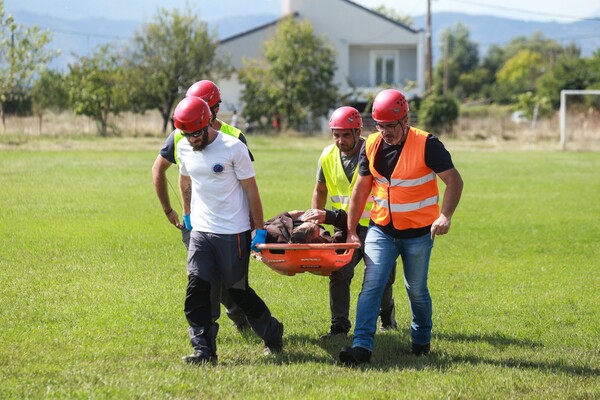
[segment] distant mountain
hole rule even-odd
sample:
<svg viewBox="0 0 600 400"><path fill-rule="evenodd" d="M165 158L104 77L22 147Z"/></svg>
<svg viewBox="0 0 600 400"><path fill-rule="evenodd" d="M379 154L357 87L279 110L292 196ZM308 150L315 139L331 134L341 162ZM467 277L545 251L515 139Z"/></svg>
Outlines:
<svg viewBox="0 0 600 400"><path fill-rule="evenodd" d="M433 58L435 64L442 53L439 37L443 30L460 22L469 28L471 39L480 45L480 57L484 57L491 45L505 45L517 36L529 36L538 31L543 33L545 37L553 39L563 45L575 43L582 49L582 56L589 56L600 47L600 20L588 20L570 23L542 22L525 21L489 16L442 12L432 14L432 34ZM43 29L48 29L53 32L53 41L49 47L62 50L62 55L53 62L53 67L64 70L73 59L73 55L86 55L99 45L108 42L125 42L131 38L136 30L141 28L143 22L126 20L116 20L101 18L65 19L25 12L13 12L16 22L25 25L36 25ZM270 13L241 16L233 16L217 20L207 21L210 29L216 31L218 38L223 39L275 20L279 17L278 13ZM415 27L425 30L426 16L414 17Z"/></svg>
<svg viewBox="0 0 600 400"><path fill-rule="evenodd" d="M61 55L53 61L52 67L60 69L66 69L68 65L77 56L89 54L99 45L110 42L124 43L134 36L135 31L141 29L143 23L138 21L124 20L116 20L101 18L89 18L72 20L20 11L13 14L16 21L21 25L30 26L36 25L44 30L49 29L53 35L53 41L47 46L52 49L61 49ZM215 31L219 39L226 38L272 21L278 18L278 15L262 14L244 16L236 16L214 21L207 21L211 32Z"/></svg>
<svg viewBox="0 0 600 400"><path fill-rule="evenodd" d="M564 46L574 43L581 49L582 57L591 56L600 46L600 17L596 20L586 20L570 23L527 21L502 18L492 16L463 14L459 13L442 12L432 14L432 42L434 61L442 52L442 45L439 40L441 33L447 28L451 27L460 22L469 28L471 40L479 44L479 57L484 57L491 45L504 45L509 43L513 38L521 36L529 37L536 32L542 32L546 38L552 39ZM415 26L424 29L426 25L426 16L419 16L414 18Z"/></svg>

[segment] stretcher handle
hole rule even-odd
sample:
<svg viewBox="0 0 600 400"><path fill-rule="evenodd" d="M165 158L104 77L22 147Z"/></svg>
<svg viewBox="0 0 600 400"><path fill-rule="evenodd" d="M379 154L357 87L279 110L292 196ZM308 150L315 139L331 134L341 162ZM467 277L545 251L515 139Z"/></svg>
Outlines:
<svg viewBox="0 0 600 400"><path fill-rule="evenodd" d="M259 250L295 250L318 249L324 250L353 249L359 248L361 247L360 243L310 243L296 244L268 243L255 245Z"/></svg>

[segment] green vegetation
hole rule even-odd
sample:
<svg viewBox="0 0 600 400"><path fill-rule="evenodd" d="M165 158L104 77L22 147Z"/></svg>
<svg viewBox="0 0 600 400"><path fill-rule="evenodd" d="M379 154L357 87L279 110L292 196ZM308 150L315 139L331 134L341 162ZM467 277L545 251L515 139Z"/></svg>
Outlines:
<svg viewBox="0 0 600 400"><path fill-rule="evenodd" d="M296 22L293 17L287 17L278 24L275 35L264 43L264 60L248 60L240 71L240 82L245 86L241 98L245 105L244 112L255 122L264 117L269 121L276 115L296 130L313 116L326 115L328 110L335 107L338 96L337 89L332 82L336 67L333 46L324 39L316 37L311 24L307 21Z"/></svg>
<svg viewBox="0 0 600 400"><path fill-rule="evenodd" d="M51 40L51 33L42 31L37 27L23 27L10 14L5 16L4 1L0 0L0 118L5 129L5 105L11 101L19 101L27 96L27 92L36 73L45 69L46 65L56 54L44 48Z"/></svg>
<svg viewBox="0 0 600 400"><path fill-rule="evenodd" d="M324 37L317 37L309 22L285 18L278 23L275 34L265 41L261 57L247 60L243 68L233 72L230 60L217 54L218 39L207 30L207 24L188 6L182 11L161 9L123 46L111 44L92 51L90 55L78 57L70 66L68 73L45 74L45 63L55 56L44 49L52 37L34 27L26 28L19 25L10 17L4 18L3 0L0 0L0 53L8 56L0 59L0 114L18 111L19 115L35 113L39 118L40 129L44 110L64 109L65 96L58 96L53 92L68 93L68 106L71 111L92 117L97 123L99 136L119 134L122 127L109 125L108 118L117 116L126 111L142 114L151 110L158 111L162 119L161 131L166 134L173 108L192 83L199 79L220 79L236 73L244 87L242 92L243 116L248 117L257 128L269 127L275 117L284 131L288 128L310 133L317 124L315 118L327 115L328 111L350 101L350 93L339 93L333 81L336 68L333 45ZM433 87L427 94L453 98L464 104L474 103L504 105L523 112L527 116L546 116L557 110L561 89L598 89L600 85L600 50L589 57L581 57L580 50L573 44L563 45L538 33L525 37L516 37L505 45L491 45L486 54L479 54L479 46L471 39L468 27L459 23L440 33L441 52L444 56L435 67ZM578 96L569 100L573 109L600 108L598 97ZM407 25L411 21L391 8L380 6L374 10ZM449 130L455 120L454 107L439 107L450 114L438 115ZM407 89L416 83L399 77ZM46 85L48 75L56 78L52 85ZM374 94L366 92L365 98L369 104ZM413 99L415 104L428 104L422 99ZM35 90L41 86L53 89L46 91ZM353 104L362 110L363 104Z"/></svg>
<svg viewBox="0 0 600 400"><path fill-rule="evenodd" d="M284 354L273 358L263 356L261 342L252 334L240 336L225 316L220 319L219 365L198 367L183 365L179 358L190 351L182 308L185 288L185 251L177 231L167 223L152 187L150 169L161 140L85 138L64 144L63 150L38 150L53 147L40 141L1 153L0 274L0 398L338 398L430 398L512 398L591 399L600 397L600 311L598 307L600 216L599 153L453 151L453 158L465 181L465 190L449 235L436 239L430 275L430 287L434 303L433 353L426 358L409 357L409 312L401 277L394 286L401 331L378 333L372 365L351 370L338 364L337 353L349 340L321 343L317 337L329 327L327 278L305 273L292 277L282 276L253 260L250 283L286 325ZM329 140L313 138L249 136L266 216L309 206L318 155ZM355 306L364 267L360 264L353 283L352 302ZM169 169L170 179L176 185L176 168Z"/></svg>

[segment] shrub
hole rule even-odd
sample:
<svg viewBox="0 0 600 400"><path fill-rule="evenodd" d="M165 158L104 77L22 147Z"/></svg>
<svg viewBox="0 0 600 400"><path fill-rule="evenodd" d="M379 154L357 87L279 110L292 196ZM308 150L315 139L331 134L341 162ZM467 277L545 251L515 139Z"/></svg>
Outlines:
<svg viewBox="0 0 600 400"><path fill-rule="evenodd" d="M418 115L420 125L429 131L435 131L440 133L452 133L453 127L457 120L459 115L459 103L455 98L446 96L440 96L434 95L426 98L421 104Z"/></svg>

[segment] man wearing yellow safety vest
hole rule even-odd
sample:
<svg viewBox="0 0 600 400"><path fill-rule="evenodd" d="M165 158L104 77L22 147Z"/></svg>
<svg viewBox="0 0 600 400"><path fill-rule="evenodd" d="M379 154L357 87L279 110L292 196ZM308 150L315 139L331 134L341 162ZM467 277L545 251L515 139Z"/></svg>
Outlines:
<svg viewBox="0 0 600 400"><path fill-rule="evenodd" d="M158 197L166 216L170 223L182 231L182 240L187 249L189 245L191 226L189 219L189 214L183 216L183 221L179 221L179 215L173 208L170 202L166 172L171 165L177 164L176 149L177 143L185 137L180 129L174 129L165 141L156 158L152 168L153 182ZM219 89L211 80L202 80L195 83L188 89L186 96L200 97L207 102L211 111L210 125L214 129L236 138L247 145L246 138L240 130L217 119L221 99ZM226 291L222 290L220 302L225 306L227 315L234 323L240 332L250 328L245 314L242 309L233 302ZM248 149L250 159L254 160L252 155Z"/></svg>
<svg viewBox="0 0 600 400"><path fill-rule="evenodd" d="M317 176L312 198L312 210L308 210L304 216L305 220L314 220L318 223L336 225L333 219L340 215L324 209L328 196L335 211L342 211L342 216L345 220L351 193L357 178L357 168L360 149L364 146L365 140L360 137L363 125L360 113L353 107L345 106L337 109L332 113L329 123L335 143L328 146L324 149L319 159ZM320 338L327 339L338 336L346 336L351 326L349 319L350 297L350 287L355 267L363 257L362 248L356 250L350 263L329 275L329 286L331 317L331 323L330 332ZM392 285L395 277L395 262L392 262L393 266L383 297L380 310L382 330L397 329ZM361 240L365 239L369 218L369 212L373 203L368 203L361 218L357 231ZM346 232L336 228L334 235L337 242L346 242Z"/></svg>
<svg viewBox="0 0 600 400"><path fill-rule="evenodd" d="M372 114L379 132L369 136L359 159L359 175L351 197L348 215L348 242L360 242L356 229L368 198L372 194L374 203L370 215L371 221L365 241L365 277L357 305L356 323L351 347L344 347L339 355L340 361L348 366L370 362L376 328L377 311L390 271L390 266L400 256L402 260L405 285L409 300L412 317L411 326L412 354L418 356L429 353L432 327L432 303L427 284L430 257L435 236L448 233L452 217L461 197L463 182L459 173L454 167L450 154L435 136L410 126L408 102L399 90L388 89L379 93L374 100ZM439 197L437 176L446 184L441 210L438 204Z"/></svg>

